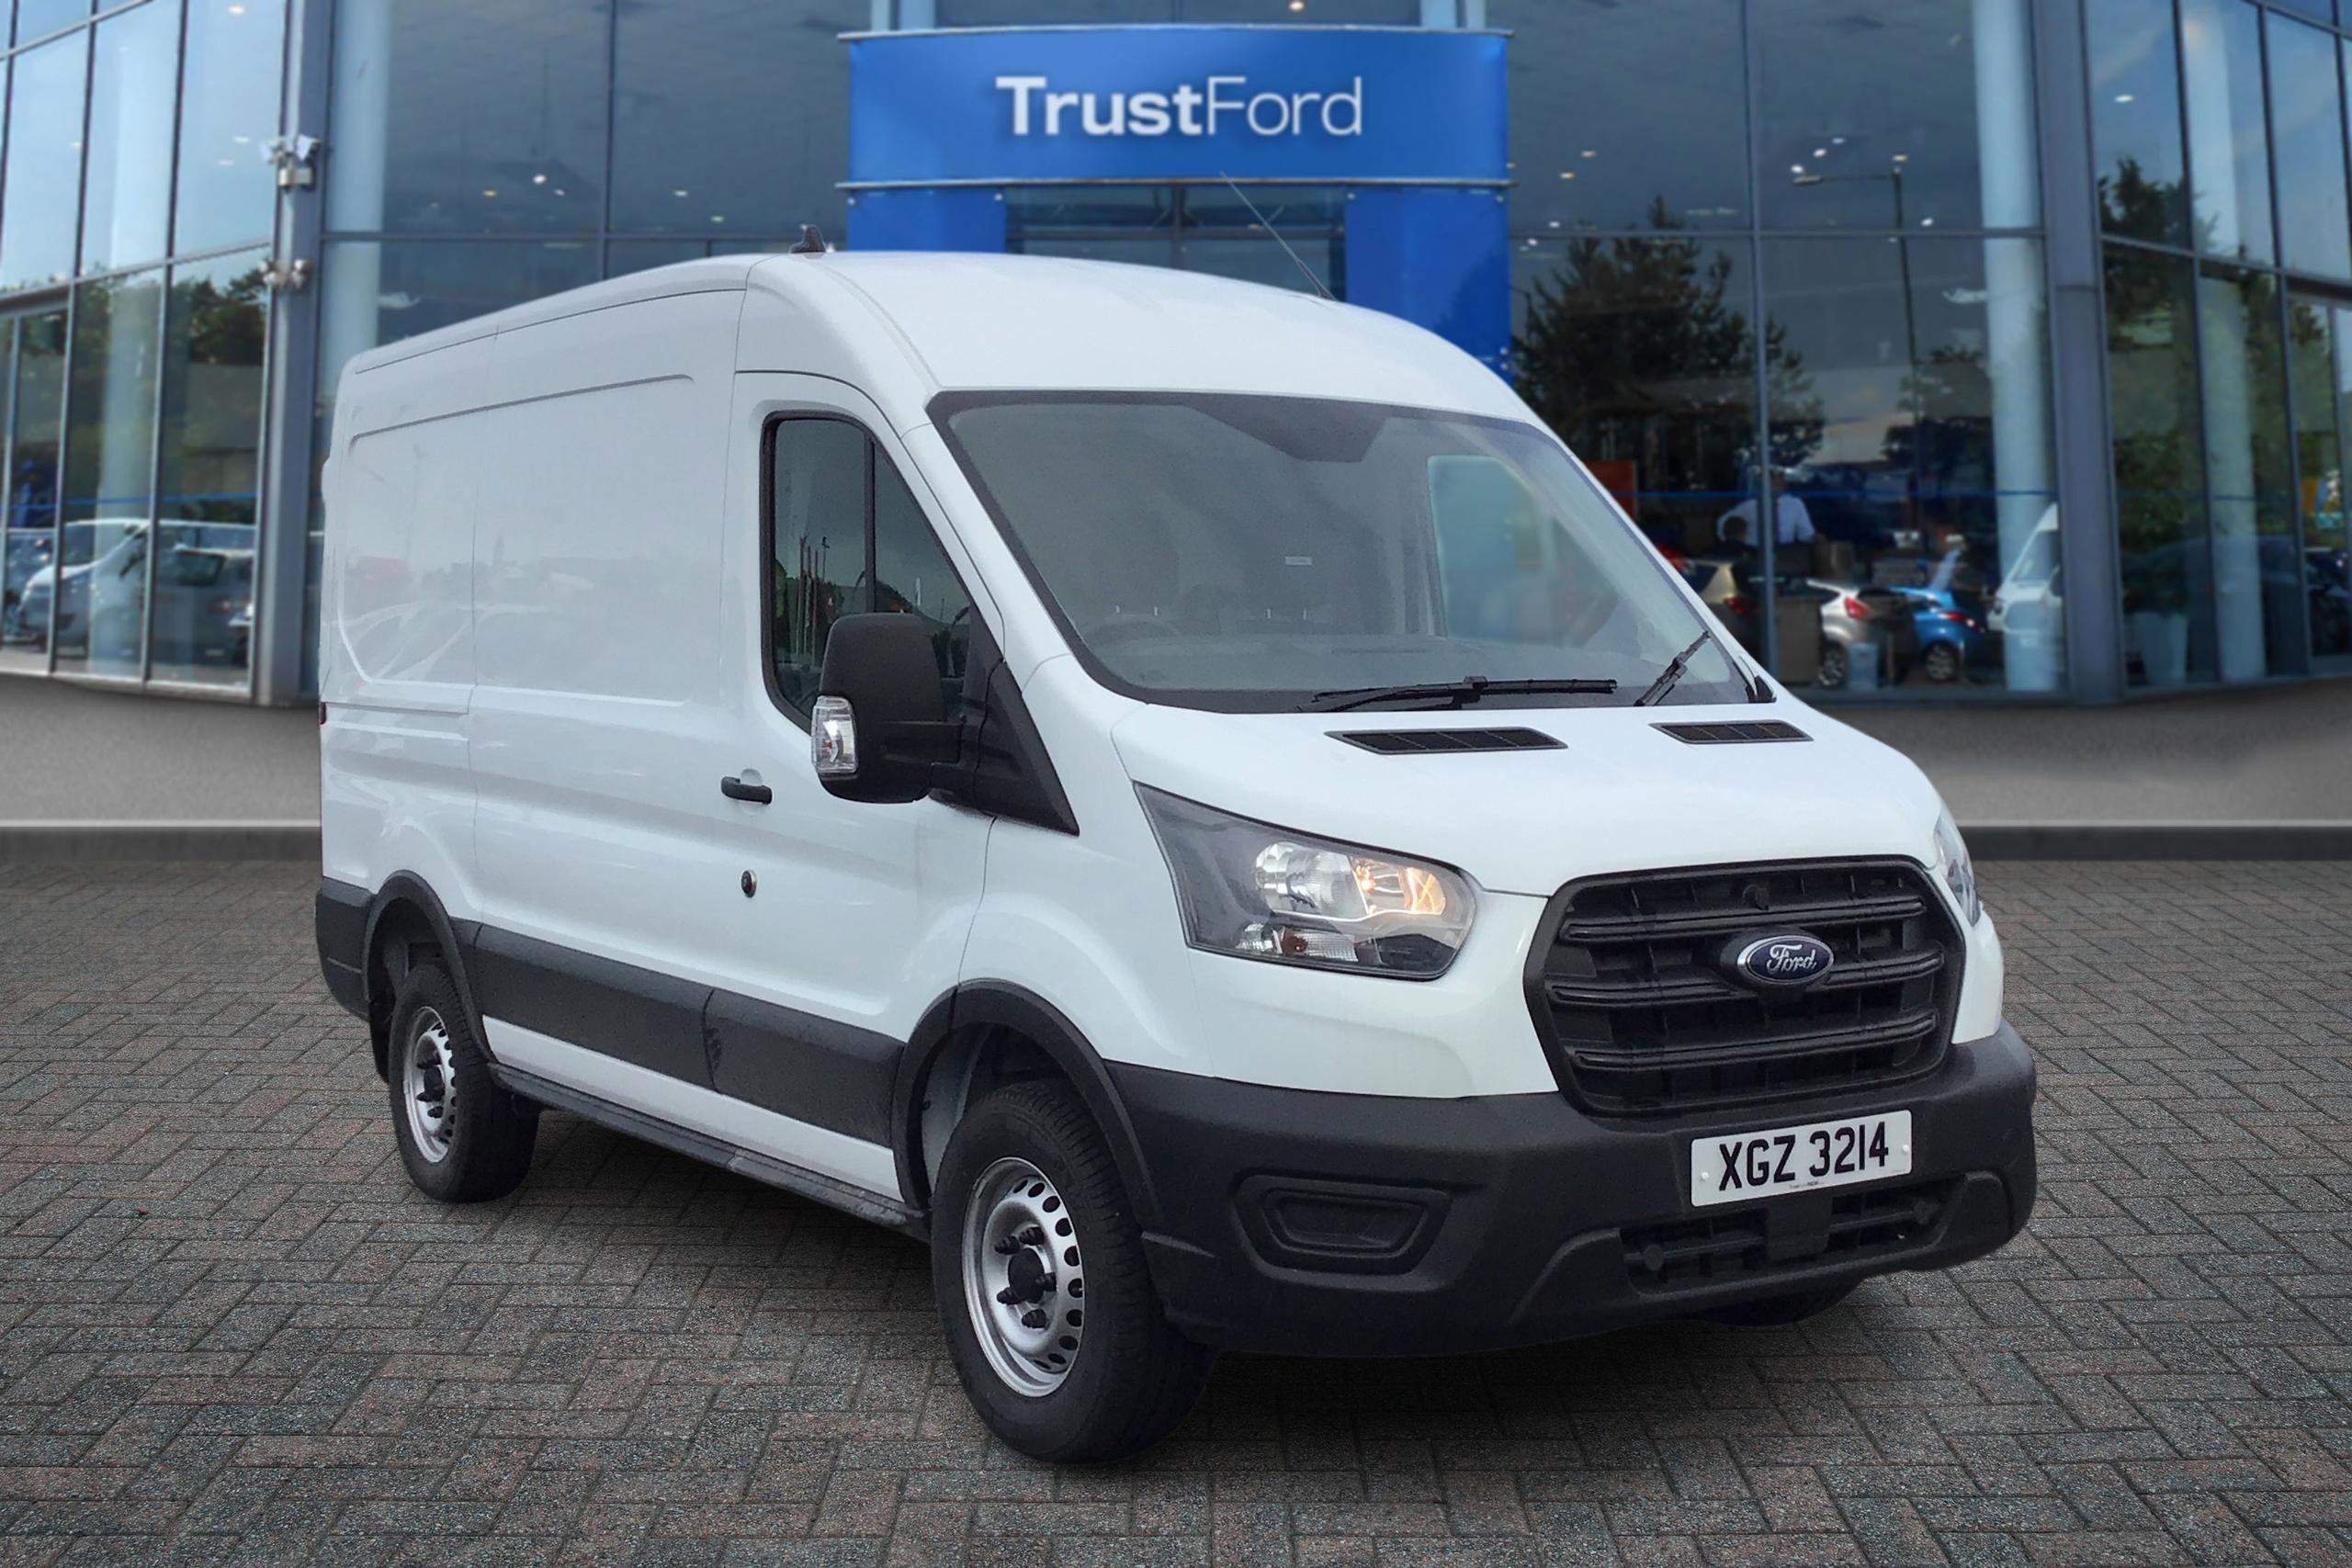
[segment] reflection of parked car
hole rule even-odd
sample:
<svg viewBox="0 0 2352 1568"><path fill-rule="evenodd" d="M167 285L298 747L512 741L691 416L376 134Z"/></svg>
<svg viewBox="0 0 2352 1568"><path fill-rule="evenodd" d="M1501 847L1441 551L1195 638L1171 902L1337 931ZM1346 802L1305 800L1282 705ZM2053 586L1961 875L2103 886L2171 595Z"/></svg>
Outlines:
<svg viewBox="0 0 2352 1568"><path fill-rule="evenodd" d="M46 526L38 528L11 528L6 531L5 564L0 566L0 641L17 641L13 626L18 615L17 606L27 585L34 576L48 567L53 559L56 541L54 530Z"/></svg>
<svg viewBox="0 0 2352 1568"><path fill-rule="evenodd" d="M148 613L148 525L142 521L67 525L69 563L62 574L45 569L28 582L19 607L20 640L43 645L53 615L58 651L120 663L138 660L142 624L153 624L153 660L167 663L220 663L232 642L229 620L252 597L254 525L165 520L158 526L165 552L153 572L153 615ZM111 532L115 540L95 559L71 563L78 531L91 540Z"/></svg>
<svg viewBox="0 0 2352 1568"><path fill-rule="evenodd" d="M2000 642L1985 625L1982 602L1972 594L1948 589L1904 588L1893 590L1914 606L1914 621L1922 669L1931 682L1947 684L1960 680L1969 668L1997 663Z"/></svg>
<svg viewBox="0 0 2352 1568"><path fill-rule="evenodd" d="M81 621L88 570L96 558L115 547L128 533L145 525L126 519L69 522L62 528L64 587L61 595L57 586L61 562L52 558L24 579L18 599L0 623L0 641L45 649L50 638L53 600L61 598L65 611L59 626L78 647L85 629Z"/></svg>
<svg viewBox="0 0 2352 1568"><path fill-rule="evenodd" d="M1816 684L1825 689L1841 689L1850 682L1856 649L1876 649L1878 684L1899 684L1917 660L1920 647L1914 604L1898 590L1804 578L1789 578L1778 585L1781 598L1810 600L1819 604L1823 644Z"/></svg>
<svg viewBox="0 0 2352 1568"><path fill-rule="evenodd" d="M242 649L250 633L240 634L236 618L251 615L254 551L250 547L224 547L213 545L178 544L170 546L155 568L149 658L156 665L242 667L245 661ZM136 638L136 601L125 606L130 636Z"/></svg>

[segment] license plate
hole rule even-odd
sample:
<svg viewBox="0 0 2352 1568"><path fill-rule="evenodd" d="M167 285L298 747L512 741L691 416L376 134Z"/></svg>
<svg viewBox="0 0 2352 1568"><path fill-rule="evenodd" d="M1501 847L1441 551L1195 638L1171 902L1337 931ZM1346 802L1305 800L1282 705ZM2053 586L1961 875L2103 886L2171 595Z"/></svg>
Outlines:
<svg viewBox="0 0 2352 1568"><path fill-rule="evenodd" d="M1778 1129L1698 1138L1692 1143L1690 1200L1695 1206L1709 1206L1849 1185L1906 1174L1912 1169L1911 1112L1897 1111Z"/></svg>

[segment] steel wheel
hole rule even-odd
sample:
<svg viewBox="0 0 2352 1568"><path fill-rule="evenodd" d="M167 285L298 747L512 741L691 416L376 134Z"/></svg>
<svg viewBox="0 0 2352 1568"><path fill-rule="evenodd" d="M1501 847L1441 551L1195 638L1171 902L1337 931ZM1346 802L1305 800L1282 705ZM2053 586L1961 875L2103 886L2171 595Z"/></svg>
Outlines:
<svg viewBox="0 0 2352 1568"><path fill-rule="evenodd" d="M447 1156L456 1122L458 1096L456 1064L448 1029L439 1013L431 1008L421 1008L415 1012L402 1057L402 1088L411 1134L417 1150L429 1161L438 1164Z"/></svg>
<svg viewBox="0 0 2352 1568"><path fill-rule="evenodd" d="M993 1162L976 1181L967 1204L961 1249L961 1271L967 1309L980 1349L1006 1387L1031 1398L1049 1394L1064 1382L1075 1362L1083 1333L1085 1283L1080 1241L1072 1216L1053 1184L1037 1167L1023 1159L1009 1156Z"/></svg>

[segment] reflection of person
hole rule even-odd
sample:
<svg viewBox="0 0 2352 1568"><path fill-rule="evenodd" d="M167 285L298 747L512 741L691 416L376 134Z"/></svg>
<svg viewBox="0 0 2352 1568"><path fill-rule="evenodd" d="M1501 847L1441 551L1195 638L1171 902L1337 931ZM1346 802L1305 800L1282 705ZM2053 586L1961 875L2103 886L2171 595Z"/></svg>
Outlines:
<svg viewBox="0 0 2352 1568"><path fill-rule="evenodd" d="M1815 536L1815 530L1804 502L1789 489L1783 478L1776 486L1774 514L1776 543L1782 546L1812 540ZM1745 520L1752 531L1758 515L1758 501L1751 496L1727 511L1717 519L1718 538L1728 538L1727 528L1735 519Z"/></svg>
<svg viewBox="0 0 2352 1568"><path fill-rule="evenodd" d="M1718 532L1724 547L1720 554L1736 560L1747 558L1753 554L1753 547L1749 537L1751 523L1748 517L1727 514L1718 522Z"/></svg>

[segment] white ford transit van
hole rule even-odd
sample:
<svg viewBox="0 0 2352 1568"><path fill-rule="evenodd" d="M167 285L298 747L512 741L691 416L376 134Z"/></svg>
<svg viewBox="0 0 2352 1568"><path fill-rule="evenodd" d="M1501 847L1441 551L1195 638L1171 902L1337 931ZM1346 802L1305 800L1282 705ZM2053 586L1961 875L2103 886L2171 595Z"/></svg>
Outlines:
<svg viewBox="0 0 2352 1568"><path fill-rule="evenodd" d="M338 391L322 591L323 873L315 929L327 983L367 1024L408 1173L436 1199L491 1199L524 1179L543 1108L584 1116L926 1240L952 1359L989 1427L1031 1455L1104 1459L1148 1446L1182 1417L1217 1347L1343 1356L1438 1353L1545 1341L1668 1317L1784 1323L1822 1310L1876 1272L1942 1268L2002 1246L2035 1200L2031 1058L2002 1017L2003 959L1961 841L1928 783L1903 758L1803 705L1750 664L1576 460L1487 368L1398 320L1297 294L1167 271L1019 257L799 254L695 263L616 280L397 344L354 361Z"/></svg>

